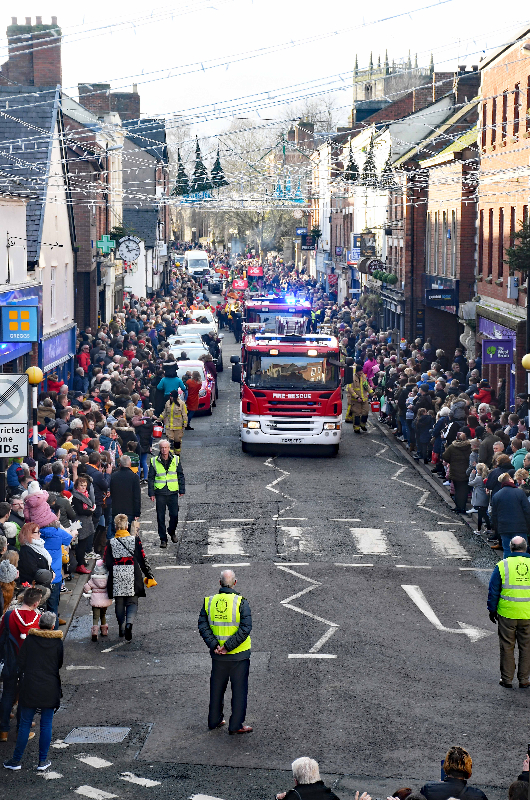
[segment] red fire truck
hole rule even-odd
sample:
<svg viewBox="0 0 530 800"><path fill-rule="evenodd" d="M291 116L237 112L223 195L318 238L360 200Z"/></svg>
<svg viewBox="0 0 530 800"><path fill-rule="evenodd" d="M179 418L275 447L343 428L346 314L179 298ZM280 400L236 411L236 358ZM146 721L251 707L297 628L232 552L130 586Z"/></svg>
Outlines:
<svg viewBox="0 0 530 800"><path fill-rule="evenodd" d="M240 432L243 451L262 450L276 451L299 446L314 453L334 455L338 452L342 425L341 374L339 346L336 337L314 334L284 333L292 329L294 320L278 316L275 325L280 332L259 333L248 329L243 341L241 358L232 355L232 380L241 383L241 403ZM352 382L352 366L343 367L345 382Z"/></svg>
<svg viewBox="0 0 530 800"><path fill-rule="evenodd" d="M278 296L273 295L256 297L252 298L245 303L244 321L258 327L261 332L268 331L276 332L276 319L281 318L288 320L292 318L309 320L311 313L311 301L296 299L294 295L287 295L283 294Z"/></svg>

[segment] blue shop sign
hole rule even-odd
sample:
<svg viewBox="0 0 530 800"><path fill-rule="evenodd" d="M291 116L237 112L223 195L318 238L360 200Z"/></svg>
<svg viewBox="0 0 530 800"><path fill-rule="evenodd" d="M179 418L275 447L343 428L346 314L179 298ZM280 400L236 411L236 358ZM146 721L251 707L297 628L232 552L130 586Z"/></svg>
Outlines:
<svg viewBox="0 0 530 800"><path fill-rule="evenodd" d="M514 338L495 339L483 339L482 344L482 357L483 365L490 364L512 364L513 360Z"/></svg>
<svg viewBox="0 0 530 800"><path fill-rule="evenodd" d="M2 342L6 343L13 342L34 342L38 341L38 308L35 306L28 306L16 304L1 307L2 337Z"/></svg>
<svg viewBox="0 0 530 800"><path fill-rule="evenodd" d="M49 372L55 369L75 355L75 338L76 326L73 327L47 339L42 340L41 345L41 367L44 372Z"/></svg>

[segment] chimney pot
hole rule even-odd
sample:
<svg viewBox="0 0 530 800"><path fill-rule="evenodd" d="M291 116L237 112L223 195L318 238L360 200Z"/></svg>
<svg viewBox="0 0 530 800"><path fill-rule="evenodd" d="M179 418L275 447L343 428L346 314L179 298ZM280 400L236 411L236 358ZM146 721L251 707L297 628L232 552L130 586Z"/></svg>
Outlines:
<svg viewBox="0 0 530 800"><path fill-rule="evenodd" d="M479 71L478 70L478 65L472 65L472 70L475 72Z"/></svg>
<svg viewBox="0 0 530 800"><path fill-rule="evenodd" d="M31 17L26 17L25 19L25 23L27 26L31 26Z"/></svg>
<svg viewBox="0 0 530 800"><path fill-rule="evenodd" d="M133 83L132 88L132 92L133 94L137 94L138 92L137 88L137 84L135 83Z"/></svg>
<svg viewBox="0 0 530 800"><path fill-rule="evenodd" d="M460 72L465 72L466 68L466 65L458 65L458 68Z"/></svg>
<svg viewBox="0 0 530 800"><path fill-rule="evenodd" d="M57 16L52 16L51 19L51 24L53 25L57 25Z"/></svg>
<svg viewBox="0 0 530 800"><path fill-rule="evenodd" d="M11 18L12 20L12 25L17 25L17 17L13 17Z"/></svg>
<svg viewBox="0 0 530 800"><path fill-rule="evenodd" d="M42 16L36 16L36 25L42 25Z"/></svg>

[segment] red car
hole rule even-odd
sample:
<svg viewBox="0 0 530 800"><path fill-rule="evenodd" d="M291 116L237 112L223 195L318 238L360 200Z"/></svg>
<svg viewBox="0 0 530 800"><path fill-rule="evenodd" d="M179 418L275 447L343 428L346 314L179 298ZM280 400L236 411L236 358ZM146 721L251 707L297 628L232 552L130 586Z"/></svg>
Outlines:
<svg viewBox="0 0 530 800"><path fill-rule="evenodd" d="M182 380L187 372L192 373L196 370L201 375L202 387L199 393L199 407L197 413L203 413L211 416L213 408L216 404L215 397L215 381L210 373L206 372L203 361L188 360L179 362L177 374ZM178 393L182 394L181 389Z"/></svg>

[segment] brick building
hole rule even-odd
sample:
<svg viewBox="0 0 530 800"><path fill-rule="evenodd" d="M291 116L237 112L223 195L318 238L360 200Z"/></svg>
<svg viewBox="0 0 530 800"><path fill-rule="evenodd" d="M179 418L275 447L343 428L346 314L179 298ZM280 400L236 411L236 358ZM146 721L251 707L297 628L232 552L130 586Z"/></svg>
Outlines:
<svg viewBox="0 0 530 800"><path fill-rule="evenodd" d="M31 17L25 17L25 24L18 24L17 17L12 17L12 24L8 26L6 32L8 43L8 60L0 66L0 85L21 85L25 86L54 87L62 84L61 57L61 30L57 24L57 17L51 16L51 24L42 24L42 17L37 16L33 26Z"/></svg>
<svg viewBox="0 0 530 800"><path fill-rule="evenodd" d="M140 97L137 90L137 85L133 84L133 92L110 92L110 84L102 83L93 84L78 84L79 101L82 106L90 111L101 120L108 113L117 113L122 121L129 120L140 120Z"/></svg>
<svg viewBox="0 0 530 800"><path fill-rule="evenodd" d="M476 329L477 347L480 352L483 340L493 338L510 338L514 344L514 362L510 365L486 365L484 372L495 388L504 379L507 387L506 396L513 403L515 394L526 389L526 374L521 365L521 359L525 352L527 286L513 292L508 291L508 266L505 262L505 248L509 246L522 220L527 219L530 196L528 185L530 134L530 26L525 26L509 45L502 47L481 63L481 88L480 135L481 171L478 202L477 293L480 298L476 310Z"/></svg>

